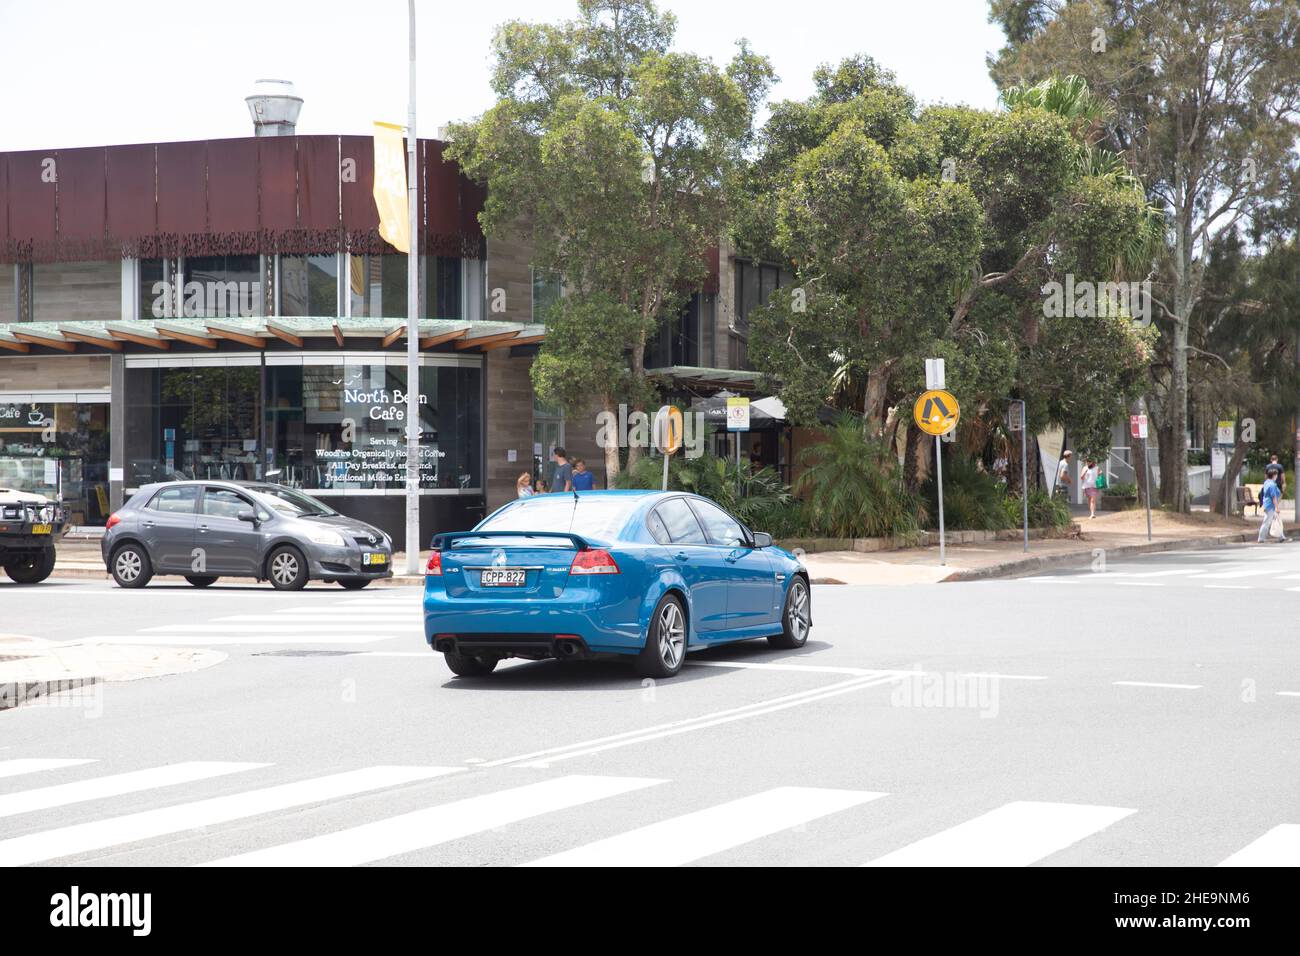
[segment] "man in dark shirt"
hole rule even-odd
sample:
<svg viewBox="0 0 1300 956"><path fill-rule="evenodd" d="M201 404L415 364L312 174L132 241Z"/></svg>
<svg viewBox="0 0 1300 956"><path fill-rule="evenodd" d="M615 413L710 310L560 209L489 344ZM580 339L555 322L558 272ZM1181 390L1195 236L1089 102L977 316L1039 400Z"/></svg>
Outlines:
<svg viewBox="0 0 1300 956"><path fill-rule="evenodd" d="M556 446L551 454L556 465L549 490L553 492L565 492L573 490L572 482L573 468L568 461L566 451L563 447Z"/></svg>

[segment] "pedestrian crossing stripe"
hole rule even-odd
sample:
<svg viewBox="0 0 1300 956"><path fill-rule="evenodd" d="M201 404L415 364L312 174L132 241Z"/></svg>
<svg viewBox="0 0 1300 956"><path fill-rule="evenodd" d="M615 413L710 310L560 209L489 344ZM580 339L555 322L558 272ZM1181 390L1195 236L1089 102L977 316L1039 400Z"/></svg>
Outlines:
<svg viewBox="0 0 1300 956"><path fill-rule="evenodd" d="M456 841L671 783L663 779L574 774L451 800L442 799L416 810L232 856L209 859L203 866L344 866L390 860ZM49 862L165 837L211 837L192 831L284 813L394 788L464 774L465 767L375 766L191 801L42 830L0 840L0 867ZM520 864L526 866L676 866L702 861L835 815L849 813L890 795L876 791L780 786L661 819ZM944 828L864 862L862 866L1028 866L1078 844L1137 813L1133 808L1017 800ZM0 794L0 816L13 817L186 784L198 785L230 775L269 769L273 764L196 761L125 772ZM1294 866L1300 864L1300 824L1281 823L1219 863L1223 866ZM95 760L0 760L0 773L25 764L24 772L77 767ZM668 799L655 799L654 808L669 806Z"/></svg>

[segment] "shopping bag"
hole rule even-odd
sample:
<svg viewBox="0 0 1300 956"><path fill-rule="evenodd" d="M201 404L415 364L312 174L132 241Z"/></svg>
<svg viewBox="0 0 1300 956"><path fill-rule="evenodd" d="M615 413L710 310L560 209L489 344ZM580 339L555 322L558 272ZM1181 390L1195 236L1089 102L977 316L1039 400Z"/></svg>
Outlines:
<svg viewBox="0 0 1300 956"><path fill-rule="evenodd" d="M1268 534L1269 538L1276 540L1282 540L1285 536L1283 522L1279 513L1274 511L1270 521Z"/></svg>
<svg viewBox="0 0 1300 956"><path fill-rule="evenodd" d="M1107 481L1105 473L1098 473L1095 483L1095 487L1103 490L1107 488Z"/></svg>

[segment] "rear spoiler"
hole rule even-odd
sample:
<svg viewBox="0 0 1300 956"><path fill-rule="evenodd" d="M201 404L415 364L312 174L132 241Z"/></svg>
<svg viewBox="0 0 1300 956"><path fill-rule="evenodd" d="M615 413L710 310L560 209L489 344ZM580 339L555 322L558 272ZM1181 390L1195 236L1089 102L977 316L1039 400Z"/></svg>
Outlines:
<svg viewBox="0 0 1300 956"><path fill-rule="evenodd" d="M441 533L434 536L431 542L431 549L438 551L446 550L459 540L469 538L557 538L570 540L578 551L590 550L590 546L585 539L576 534L561 532L539 532L503 531L474 531Z"/></svg>

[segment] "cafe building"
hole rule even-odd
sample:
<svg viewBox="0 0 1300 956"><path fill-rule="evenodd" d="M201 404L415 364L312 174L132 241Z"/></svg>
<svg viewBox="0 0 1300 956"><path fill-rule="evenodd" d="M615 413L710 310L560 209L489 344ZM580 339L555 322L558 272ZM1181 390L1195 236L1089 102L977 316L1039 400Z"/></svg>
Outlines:
<svg viewBox="0 0 1300 956"><path fill-rule="evenodd" d="M421 475L421 534L468 526L512 496L519 473L534 470L563 433L563 416L536 405L527 372L546 331L540 315L560 290L533 275L525 248L511 242L488 243L477 224L485 192L443 159L443 142L419 140L419 381L406 381L407 256L382 241L372 193L374 141L366 136L295 135L298 100L287 89L248 99L257 134L246 138L0 153L0 485L61 497L77 525L96 526L143 484L173 478L267 479L303 489L348 514L371 521L399 538L404 520L406 395L418 389ZM587 457L600 470L593 436ZM260 121L279 110L281 122Z"/></svg>

